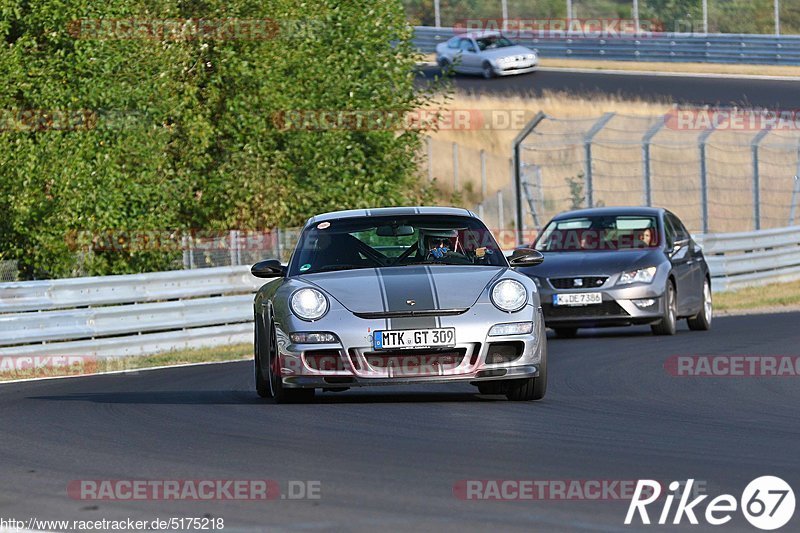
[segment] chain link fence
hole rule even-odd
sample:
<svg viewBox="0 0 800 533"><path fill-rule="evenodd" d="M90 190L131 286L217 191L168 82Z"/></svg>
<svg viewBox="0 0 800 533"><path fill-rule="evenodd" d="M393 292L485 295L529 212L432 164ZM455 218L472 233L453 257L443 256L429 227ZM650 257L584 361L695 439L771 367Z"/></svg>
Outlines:
<svg viewBox="0 0 800 533"><path fill-rule="evenodd" d="M597 19L622 19L648 21L663 31L681 33L774 34L792 35L800 33L800 0L680 0L667 2L652 0L542 0L535 2L527 0L402 0L409 22L416 26L451 27L467 19L572 19L576 20Z"/></svg>
<svg viewBox="0 0 800 533"><path fill-rule="evenodd" d="M560 211L581 207L633 205L663 206L676 213L692 231L706 233L751 231L795 224L800 168L800 132L796 129L775 129L779 123L765 122L765 127L730 129L731 122L718 127L696 128L697 123L686 125L673 114L662 116L633 116L608 113L600 117L567 120L544 116L520 144L520 178L524 210L522 218L524 227L538 227Z"/></svg>

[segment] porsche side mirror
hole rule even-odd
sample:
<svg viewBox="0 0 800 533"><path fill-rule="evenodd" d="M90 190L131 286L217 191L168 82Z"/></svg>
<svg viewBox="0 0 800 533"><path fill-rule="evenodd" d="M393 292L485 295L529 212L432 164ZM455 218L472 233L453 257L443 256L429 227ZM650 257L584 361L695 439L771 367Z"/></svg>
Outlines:
<svg viewBox="0 0 800 533"><path fill-rule="evenodd" d="M251 267L251 274L256 277L261 278L271 278L284 277L286 274L286 268L277 260L271 259L263 261L257 263Z"/></svg>
<svg viewBox="0 0 800 533"><path fill-rule="evenodd" d="M512 267L529 266L533 266L541 264L544 260L544 256L539 251L529 248L517 248L509 258L509 262Z"/></svg>

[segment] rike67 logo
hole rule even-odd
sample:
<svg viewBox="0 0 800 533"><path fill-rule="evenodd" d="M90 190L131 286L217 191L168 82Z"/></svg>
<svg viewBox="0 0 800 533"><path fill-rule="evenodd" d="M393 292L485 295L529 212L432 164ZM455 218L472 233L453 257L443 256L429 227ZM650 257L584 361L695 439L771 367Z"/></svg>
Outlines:
<svg viewBox="0 0 800 533"><path fill-rule="evenodd" d="M663 526L668 523L679 525L685 517L690 524L698 525L698 514L710 525L716 526L729 523L739 507L748 522L755 527L762 530L776 530L787 524L793 516L795 509L795 495L790 485L780 478L772 476L762 476L750 482L744 490L739 501L731 494L722 494L707 502L704 513L700 512L701 504L709 496L701 495L691 500L693 479L689 479L681 491L683 484L677 481L671 483L656 523ZM660 482L653 480L639 480L625 518L625 525L631 525L637 515L642 524L649 525L651 520L647 507L657 501L662 495L662 488ZM673 513L672 507L677 495L679 501Z"/></svg>

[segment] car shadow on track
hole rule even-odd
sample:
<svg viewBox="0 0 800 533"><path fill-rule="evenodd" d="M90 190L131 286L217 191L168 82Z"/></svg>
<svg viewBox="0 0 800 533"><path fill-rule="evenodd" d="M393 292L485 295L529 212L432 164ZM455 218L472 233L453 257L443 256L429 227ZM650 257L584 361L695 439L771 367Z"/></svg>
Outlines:
<svg viewBox="0 0 800 533"><path fill-rule="evenodd" d="M548 341L567 342L584 339L621 338L638 338L649 337L655 339L669 339L671 336L658 336L653 334L648 326L636 326L632 327L594 328L585 328L578 331L575 337L571 338L558 338L555 333L549 330L547 335ZM676 335L698 334L687 329L682 329L680 325Z"/></svg>
<svg viewBox="0 0 800 533"><path fill-rule="evenodd" d="M229 391L182 391L148 392L92 392L46 396L31 396L27 399L60 402L84 402L110 404L153 405L276 405L273 400L259 398L253 391ZM430 392L426 391L393 393L358 391L317 394L313 403L321 404L374 403L436 403L459 402L483 402L506 401L504 396L479 395L478 392Z"/></svg>
<svg viewBox="0 0 800 533"><path fill-rule="evenodd" d="M264 402L254 394L247 391L239 391L226 390L222 391L164 391L144 392L140 391L132 392L97 392L42 396L32 396L27 399L61 402L68 401L115 404L143 404L166 405L236 405L259 404Z"/></svg>
<svg viewBox="0 0 800 533"><path fill-rule="evenodd" d="M62 402L67 401L109 404L179 405L276 405L273 400L260 398L250 391L171 391L167 392L99 392L30 397L27 399ZM416 403L480 402L506 401L505 396L489 395L480 395L476 392L431 392L427 391L394 393L379 393L363 391L317 394L312 403L321 404Z"/></svg>

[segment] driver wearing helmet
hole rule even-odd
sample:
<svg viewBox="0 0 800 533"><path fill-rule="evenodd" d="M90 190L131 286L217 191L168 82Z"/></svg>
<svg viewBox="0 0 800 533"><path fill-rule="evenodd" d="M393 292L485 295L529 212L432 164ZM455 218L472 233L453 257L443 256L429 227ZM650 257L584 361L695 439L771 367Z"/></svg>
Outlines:
<svg viewBox="0 0 800 533"><path fill-rule="evenodd" d="M456 230L420 230L420 255L426 259L432 258L437 259L442 259L456 251L458 244L458 235Z"/></svg>

